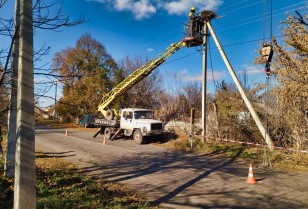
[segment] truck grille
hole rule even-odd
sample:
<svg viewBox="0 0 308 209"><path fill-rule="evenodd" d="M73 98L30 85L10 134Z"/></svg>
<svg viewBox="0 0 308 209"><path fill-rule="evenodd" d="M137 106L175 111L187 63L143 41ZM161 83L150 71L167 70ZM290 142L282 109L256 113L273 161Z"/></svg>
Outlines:
<svg viewBox="0 0 308 209"><path fill-rule="evenodd" d="M151 126L151 130L162 130L162 123L152 123Z"/></svg>

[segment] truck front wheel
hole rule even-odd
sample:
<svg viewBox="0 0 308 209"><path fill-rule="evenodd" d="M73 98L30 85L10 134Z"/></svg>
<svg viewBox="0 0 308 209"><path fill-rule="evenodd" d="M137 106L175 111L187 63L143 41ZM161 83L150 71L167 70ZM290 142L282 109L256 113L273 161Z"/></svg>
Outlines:
<svg viewBox="0 0 308 209"><path fill-rule="evenodd" d="M138 128L135 132L134 130L133 137L134 141L138 144L139 144L139 145L143 143L143 136L140 130Z"/></svg>

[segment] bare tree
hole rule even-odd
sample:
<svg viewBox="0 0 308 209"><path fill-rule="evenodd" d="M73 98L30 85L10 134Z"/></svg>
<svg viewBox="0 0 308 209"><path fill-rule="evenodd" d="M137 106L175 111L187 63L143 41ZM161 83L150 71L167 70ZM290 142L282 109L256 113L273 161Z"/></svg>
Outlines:
<svg viewBox="0 0 308 209"><path fill-rule="evenodd" d="M83 23L86 21L83 15L81 13L80 17L75 20L71 20L68 14L64 14L62 9L63 5L61 1L52 1L50 2L46 0L36 0L33 7L34 24L33 26L36 31L37 29L46 30L59 31L60 28L67 27L72 27ZM5 63L4 67L0 73L0 86L1 86L5 75L11 73L8 69L10 59L12 51L12 47L15 39L19 31L19 26L13 24L13 18L9 19L0 19L0 35L11 37L11 43L9 49L2 49L0 54L3 59L5 59ZM50 47L46 47L45 45L34 52L34 62L38 61L45 55L49 53ZM57 11L54 15L51 11L51 8L59 7ZM37 67L36 65L35 69L37 70L42 69L43 66ZM6 1L3 1L2 7L4 5ZM48 73L45 74L48 75Z"/></svg>
<svg viewBox="0 0 308 209"><path fill-rule="evenodd" d="M278 112L274 115L273 128L280 145L294 146L301 149L304 145L304 142L308 140L308 125L307 121L308 117L308 47L308 30L306 22L308 21L308 15L305 20L298 12L295 17L289 16L287 22L283 23L283 37L282 41L274 41L275 59L274 72L276 75L279 85L275 88L276 98L273 102L276 102L275 108Z"/></svg>
<svg viewBox="0 0 308 209"><path fill-rule="evenodd" d="M45 30L60 31L61 28L68 27L72 27L83 23L86 21L82 13L78 19L72 20L68 14L64 14L62 8L63 6L62 1L55 0L55 1L40 0L36 0L33 6L34 25L33 26L35 30ZM7 19L0 18L0 36L4 36L11 39L10 43L8 48L4 48L4 46L0 46L3 49L0 49L0 65L4 66L0 68L0 89L8 89L11 87L3 82L5 81L10 82L12 72L10 68L11 64L12 49L15 38L16 39L19 32L19 25L14 25L13 18ZM45 64L38 66L39 60L40 62L45 55L49 54L50 47L45 44L34 52L35 75L43 75L47 78L47 82L40 82L40 87L36 86L36 93L40 96L45 96L45 93L53 86L53 80L58 77L56 74L52 74L52 70ZM7 1L3 0L0 3L0 11ZM54 14L52 11L53 8L58 8Z"/></svg>
<svg viewBox="0 0 308 209"><path fill-rule="evenodd" d="M189 108L184 111L189 112L190 108L195 108L196 112L196 117L201 117L202 101L201 103L202 95L202 90L201 83L197 81L189 81L183 88L184 94L187 101L187 108Z"/></svg>
<svg viewBox="0 0 308 209"><path fill-rule="evenodd" d="M201 111L201 88L198 82L185 82L182 77L176 74L173 74L164 81L165 85L163 90L156 92L156 99L159 103L159 115L161 120L168 121L179 119L184 119L189 117L190 111L191 108L195 108L199 115Z"/></svg>
<svg viewBox="0 0 308 209"><path fill-rule="evenodd" d="M151 74L141 81L136 85L125 95L126 101L126 105L130 107L153 108L157 107L158 102L155 98L156 92L160 92L161 89L162 79L158 69L155 69ZM119 66L124 71L125 77L129 76L132 72L141 67L146 63L147 59L140 56L132 57L125 57L120 61Z"/></svg>

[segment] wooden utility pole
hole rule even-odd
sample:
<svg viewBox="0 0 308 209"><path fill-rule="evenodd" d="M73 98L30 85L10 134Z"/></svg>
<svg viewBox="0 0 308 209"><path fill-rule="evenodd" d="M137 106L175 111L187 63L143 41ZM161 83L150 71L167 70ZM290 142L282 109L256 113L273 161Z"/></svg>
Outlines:
<svg viewBox="0 0 308 209"><path fill-rule="evenodd" d="M20 14L20 0L15 0L15 21L13 53L13 58L11 83L10 102L10 108L8 118L8 125L7 146L7 150L6 154L5 161L4 175L8 177L13 178L15 173L15 161L16 143L17 139L16 130L17 105L17 86L18 70L19 48L19 36Z"/></svg>
<svg viewBox="0 0 308 209"><path fill-rule="evenodd" d="M189 138L191 145L191 149L193 148L194 134L194 129L195 113L195 108L191 108L191 112L190 123L191 127L190 136L190 140Z"/></svg>
<svg viewBox="0 0 308 209"><path fill-rule="evenodd" d="M58 83L55 79L54 84L55 82L55 92L54 105L54 109L53 120L55 123L56 119L57 116L56 113L57 115L56 110L57 94L57 83Z"/></svg>
<svg viewBox="0 0 308 209"><path fill-rule="evenodd" d="M33 65L33 21L32 0L20 0L20 37L19 42L20 46L19 49L18 84L17 107L17 133L16 156L15 178L14 191L14 209L36 209L35 168L35 144L34 121L34 88Z"/></svg>
<svg viewBox="0 0 308 209"><path fill-rule="evenodd" d="M201 123L202 127L202 139L204 143L206 139L206 97L207 91L206 87L207 75L207 38L208 32L207 23L208 22L204 21L203 38L203 53L202 72L202 119Z"/></svg>

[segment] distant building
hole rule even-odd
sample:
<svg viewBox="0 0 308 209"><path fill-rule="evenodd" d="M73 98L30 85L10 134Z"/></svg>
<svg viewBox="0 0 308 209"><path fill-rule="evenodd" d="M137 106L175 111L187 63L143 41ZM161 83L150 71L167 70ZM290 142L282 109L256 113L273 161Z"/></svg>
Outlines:
<svg viewBox="0 0 308 209"><path fill-rule="evenodd" d="M40 108L36 106L35 105L34 110L35 116L39 116L45 119L48 119L49 117L48 111L45 111Z"/></svg>

